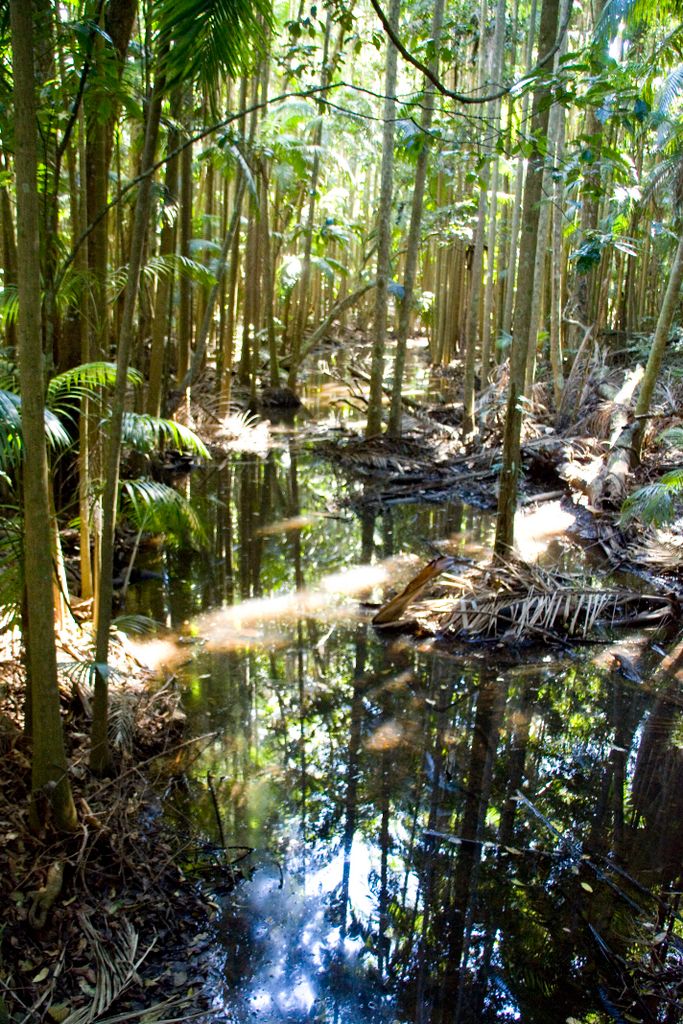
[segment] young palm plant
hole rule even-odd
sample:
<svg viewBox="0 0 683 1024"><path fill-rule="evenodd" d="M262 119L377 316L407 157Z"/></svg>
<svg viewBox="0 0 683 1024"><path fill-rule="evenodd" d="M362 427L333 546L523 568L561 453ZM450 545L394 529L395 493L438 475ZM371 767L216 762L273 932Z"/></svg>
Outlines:
<svg viewBox="0 0 683 1024"><path fill-rule="evenodd" d="M664 474L657 480L641 487L632 492L622 505L621 522L625 524L636 519L649 526L662 527L673 521L680 507L680 500L683 496L683 467L677 467ZM672 428L662 433L660 440L678 448L683 448L683 428Z"/></svg>

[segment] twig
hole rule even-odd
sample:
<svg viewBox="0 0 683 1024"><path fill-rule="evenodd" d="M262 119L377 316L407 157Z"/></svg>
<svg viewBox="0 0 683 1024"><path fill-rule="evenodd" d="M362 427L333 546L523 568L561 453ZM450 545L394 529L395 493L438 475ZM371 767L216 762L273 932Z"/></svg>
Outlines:
<svg viewBox="0 0 683 1024"><path fill-rule="evenodd" d="M163 756L168 756L186 747L204 740L213 740L219 734L218 730L195 737L193 737L169 748L165 748L141 762L134 765L114 777L103 782L97 791L98 796L104 790L117 783L126 776L135 772Z"/></svg>
<svg viewBox="0 0 683 1024"><path fill-rule="evenodd" d="M211 797L219 834L220 841L223 854L225 855L226 849L226 843L222 819L212 778L210 773L207 773L207 784Z"/></svg>

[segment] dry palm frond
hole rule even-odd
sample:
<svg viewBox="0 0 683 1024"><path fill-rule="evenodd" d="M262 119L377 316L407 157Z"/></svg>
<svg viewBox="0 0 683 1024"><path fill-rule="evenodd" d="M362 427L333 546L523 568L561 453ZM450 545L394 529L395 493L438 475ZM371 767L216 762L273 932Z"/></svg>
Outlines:
<svg viewBox="0 0 683 1024"><path fill-rule="evenodd" d="M518 562L489 566L477 566L458 576L443 575L430 596L413 603L412 616L426 632L445 637L459 637L478 640L497 639L514 642L526 639L558 640L564 638L586 639L598 629L629 625L636 622L661 621L671 616L674 610L672 599L662 595L646 595L622 589L607 589L586 586L583 580L544 571ZM405 591L408 601L394 600L383 607L375 618L376 624L398 623L411 597L410 583Z"/></svg>
<svg viewBox="0 0 683 1024"><path fill-rule="evenodd" d="M139 705L139 695L135 692L122 688L111 690L109 696L109 717L108 721L109 733L109 739L113 746L127 752L131 752L133 748L136 720L136 715Z"/></svg>
<svg viewBox="0 0 683 1024"><path fill-rule="evenodd" d="M424 470L429 467L429 461L425 459L424 446L404 438L399 440L381 437L353 441L342 446L336 446L329 451L341 464L358 473L378 471L405 473Z"/></svg>
<svg viewBox="0 0 683 1024"><path fill-rule="evenodd" d="M135 979L138 967L147 954L138 957L138 935L128 921L122 919L120 931L105 940L95 929L86 914L79 914L79 919L83 933L95 955L97 966L97 978L94 992L90 1004L74 1011L64 1020L62 1024L92 1024L105 1013L114 1002Z"/></svg>
<svg viewBox="0 0 683 1024"><path fill-rule="evenodd" d="M680 571L683 566L683 537L668 531L648 530L639 540L627 545L625 554L626 559L640 565L645 565L650 569L666 572Z"/></svg>

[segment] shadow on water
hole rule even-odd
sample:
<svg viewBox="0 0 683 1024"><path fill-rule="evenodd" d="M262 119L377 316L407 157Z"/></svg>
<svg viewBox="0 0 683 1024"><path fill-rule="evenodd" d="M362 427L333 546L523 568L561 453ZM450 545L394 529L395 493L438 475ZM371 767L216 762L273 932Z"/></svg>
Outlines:
<svg viewBox="0 0 683 1024"><path fill-rule="evenodd" d="M679 1021L682 948L678 918L683 820L683 736L675 673L660 691L617 674L603 647L573 652L509 652L500 647L454 651L376 635L360 605L432 554L427 541L438 539L452 553L473 557L491 538L492 518L458 504L408 505L360 517L329 515L326 499L347 486L332 469L286 440L264 459L239 454L190 484L212 527L212 556L167 555L167 581L131 591L131 606L198 637L182 673L189 728L196 736L216 730L216 737L187 769L188 784L168 802L168 815L182 829L189 818L215 849L220 841L216 806L225 842L239 860L239 884L229 868L217 869L209 879L222 909L214 944L213 1020L364 1022L535 1022Z"/></svg>

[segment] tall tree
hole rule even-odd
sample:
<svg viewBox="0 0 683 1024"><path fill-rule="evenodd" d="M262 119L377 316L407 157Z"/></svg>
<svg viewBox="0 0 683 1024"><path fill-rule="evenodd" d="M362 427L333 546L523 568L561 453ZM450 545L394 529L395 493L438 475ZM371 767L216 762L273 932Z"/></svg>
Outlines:
<svg viewBox="0 0 683 1024"><path fill-rule="evenodd" d="M370 437L381 433L384 360L387 324L388 290L391 262L391 247L392 225L391 216L393 184L397 59L397 49L388 37L385 73L381 177L377 224L378 245L377 254L377 282L375 296L375 314L370 387L366 431L366 436ZM396 29L400 10L400 0L392 0L389 13L389 24Z"/></svg>
<svg viewBox="0 0 683 1024"><path fill-rule="evenodd" d="M388 432L393 438L401 435L401 396L407 343L418 264L424 196L430 149L428 142L434 110L434 85L426 79L421 130L424 134L416 163L404 276L404 293L401 300L395 355L390 414ZM438 55L442 31L444 0L436 0L431 23L431 37L433 52L429 67L435 75L438 71Z"/></svg>
<svg viewBox="0 0 683 1024"><path fill-rule="evenodd" d="M116 379L106 437L102 540L99 597L96 613L96 667L90 767L99 774L110 770L111 756L108 740L108 662L113 593L113 562L123 421L129 368L131 360L140 278L149 224L155 156L165 90L175 88L181 80L201 76L205 82L222 71L233 74L248 57L250 40L257 39L271 13L266 0L251 5L244 0L193 0L190 4L177 0L162 0L158 9L157 62L156 80L148 98L141 171L131 230L129 260L118 341Z"/></svg>
<svg viewBox="0 0 683 1024"><path fill-rule="evenodd" d="M513 334L510 358L510 375L503 444L503 456L500 478L495 543L495 550L498 555L509 554L513 543L521 445L522 407L534 290L527 285L533 278L536 256L544 164L543 144L547 134L550 104L548 79L544 77L534 91L530 131L533 149L529 162L525 184L517 280L525 284L516 290L513 324ZM538 52L550 62L559 28L559 0L543 0L539 31Z"/></svg>
<svg viewBox="0 0 683 1024"><path fill-rule="evenodd" d="M76 827L77 819L67 771L57 677L52 587L45 585L53 576L47 458L44 417L45 372L40 325L39 201L37 184L36 119L32 5L30 0L11 0L10 8L15 120L15 168L17 187L17 242L19 310L17 336L24 444L24 544L26 603L28 614L28 664L32 702L32 819L37 826L45 816L45 808L51 805L57 826L70 831Z"/></svg>

